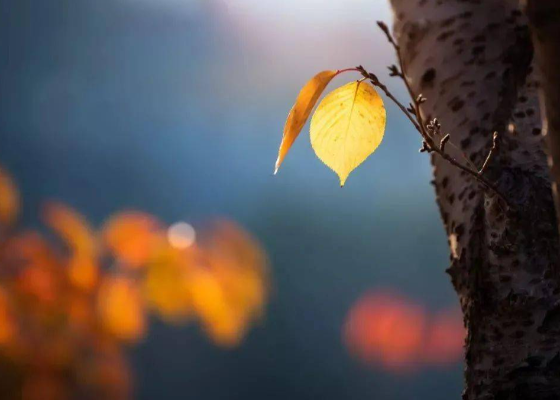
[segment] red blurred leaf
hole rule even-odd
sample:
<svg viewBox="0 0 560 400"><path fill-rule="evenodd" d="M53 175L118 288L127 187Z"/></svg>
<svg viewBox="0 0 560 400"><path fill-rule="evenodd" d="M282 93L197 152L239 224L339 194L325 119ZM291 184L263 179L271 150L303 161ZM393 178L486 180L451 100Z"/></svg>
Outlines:
<svg viewBox="0 0 560 400"><path fill-rule="evenodd" d="M344 328L344 338L351 352L369 363L374 363L394 372L410 371L426 365L441 365L457 362L461 357L465 331L462 327L459 312L446 310L432 318L424 308L403 296L389 291L374 291L366 294L359 299L350 310Z"/></svg>

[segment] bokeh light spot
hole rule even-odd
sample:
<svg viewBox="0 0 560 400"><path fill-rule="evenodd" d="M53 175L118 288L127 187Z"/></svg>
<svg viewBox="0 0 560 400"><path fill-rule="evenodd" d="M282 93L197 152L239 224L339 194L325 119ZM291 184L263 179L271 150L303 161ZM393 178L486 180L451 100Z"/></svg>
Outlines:
<svg viewBox="0 0 560 400"><path fill-rule="evenodd" d="M193 227L189 224L185 222L177 222L169 227L167 234L170 245L175 248L180 249L184 249L189 247L193 245L196 239L196 233Z"/></svg>

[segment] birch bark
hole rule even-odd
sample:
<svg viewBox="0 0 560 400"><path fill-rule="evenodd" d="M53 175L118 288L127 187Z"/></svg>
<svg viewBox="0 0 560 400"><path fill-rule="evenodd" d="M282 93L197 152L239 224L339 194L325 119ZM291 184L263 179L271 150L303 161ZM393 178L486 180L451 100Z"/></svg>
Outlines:
<svg viewBox="0 0 560 400"><path fill-rule="evenodd" d="M458 145L460 151L447 146L457 159L462 151L477 168L481 166L492 145L492 132L499 131L499 149L484 175L495 183L514 206L516 211L507 210L499 200L472 178L435 155L432 159L437 200L448 237L451 263L448 272L460 299L467 331L466 350L465 390L462 398L467 400L560 399L560 320L559 239L552 192L552 181L547 162L533 48L527 21L518 0L391 0L395 15L394 31L404 59L406 76L416 95L422 93L428 100L420 107L426 120L437 116L442 126L442 134L450 133L452 142Z"/></svg>

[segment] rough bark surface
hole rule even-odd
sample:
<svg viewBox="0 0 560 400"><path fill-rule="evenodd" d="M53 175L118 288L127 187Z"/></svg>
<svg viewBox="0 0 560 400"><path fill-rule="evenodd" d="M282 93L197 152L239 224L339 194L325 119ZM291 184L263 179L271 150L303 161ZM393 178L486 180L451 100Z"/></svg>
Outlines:
<svg viewBox="0 0 560 400"><path fill-rule="evenodd" d="M492 144L492 132L499 132L499 149L484 175L495 182L516 209L511 210L473 179L435 155L432 159L437 200L449 240L451 264L448 272L459 296L468 333L466 341L465 400L560 399L560 327L559 242L549 170L545 153L533 51L526 19L517 0L392 0L395 16L395 34L404 59L406 74L415 94L421 93L429 100L421 106L426 119L436 117L440 120L443 134L450 133L452 142L456 144L471 162L480 168ZM447 150L460 160L461 153L448 146Z"/></svg>

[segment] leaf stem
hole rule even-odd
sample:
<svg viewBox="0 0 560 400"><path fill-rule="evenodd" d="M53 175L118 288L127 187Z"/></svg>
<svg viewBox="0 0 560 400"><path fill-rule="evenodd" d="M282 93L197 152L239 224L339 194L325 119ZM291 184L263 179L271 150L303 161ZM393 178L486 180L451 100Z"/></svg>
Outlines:
<svg viewBox="0 0 560 400"><path fill-rule="evenodd" d="M421 133L420 127L414 117L406 108L388 89L385 85L381 83L375 75L366 71L364 67L360 65L354 69L359 72L366 78L370 80L374 86L376 86L382 90L386 96L392 100L401 110L408 118L418 131Z"/></svg>
<svg viewBox="0 0 560 400"><path fill-rule="evenodd" d="M345 68L347 69L337 70L335 77L336 76L337 76L343 73L352 71L359 72L357 68Z"/></svg>

